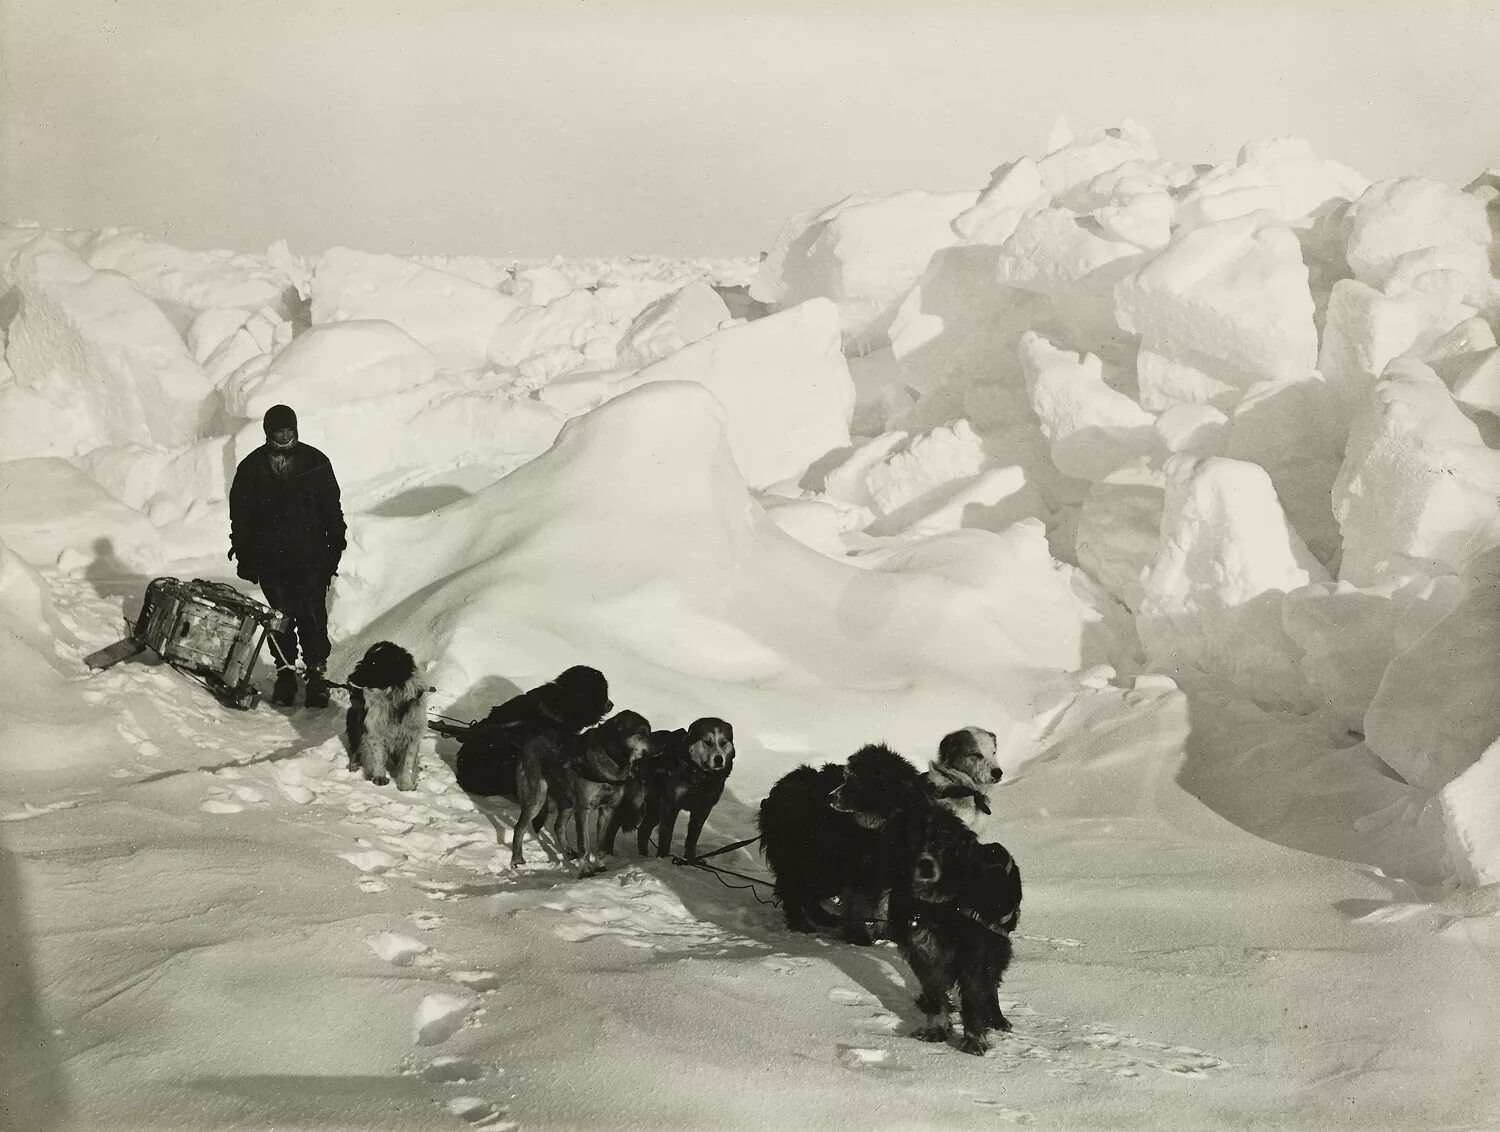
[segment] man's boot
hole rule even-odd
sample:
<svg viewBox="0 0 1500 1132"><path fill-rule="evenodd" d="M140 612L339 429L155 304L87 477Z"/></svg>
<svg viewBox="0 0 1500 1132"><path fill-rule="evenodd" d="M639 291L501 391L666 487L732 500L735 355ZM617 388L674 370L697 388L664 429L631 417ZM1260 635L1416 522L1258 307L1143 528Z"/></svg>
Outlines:
<svg viewBox="0 0 1500 1132"><path fill-rule="evenodd" d="M271 698L271 702L278 706L290 706L294 703L297 689L297 681L295 672L289 668L283 668L278 671Z"/></svg>
<svg viewBox="0 0 1500 1132"><path fill-rule="evenodd" d="M309 708L322 708L328 706L330 699L330 690L324 671L321 667L308 669L305 699L305 705Z"/></svg>

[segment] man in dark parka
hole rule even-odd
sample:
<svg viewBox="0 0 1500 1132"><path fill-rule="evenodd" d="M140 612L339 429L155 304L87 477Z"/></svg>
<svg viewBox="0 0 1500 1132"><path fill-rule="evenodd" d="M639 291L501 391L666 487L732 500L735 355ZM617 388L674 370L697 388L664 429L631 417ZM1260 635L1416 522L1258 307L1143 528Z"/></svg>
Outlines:
<svg viewBox="0 0 1500 1132"><path fill-rule="evenodd" d="M346 543L346 529L340 501L340 488L326 454L298 439L296 412L286 405L275 405L264 414L263 426L268 441L245 457L237 467L230 490L231 558L237 560L237 576L260 586L270 606L288 615L292 627L274 636L272 655L280 667L271 701L288 706L294 701L297 687L295 668L299 643L307 674L305 702L308 707L325 707L330 700L325 668L330 650L327 626L327 590L337 572Z"/></svg>

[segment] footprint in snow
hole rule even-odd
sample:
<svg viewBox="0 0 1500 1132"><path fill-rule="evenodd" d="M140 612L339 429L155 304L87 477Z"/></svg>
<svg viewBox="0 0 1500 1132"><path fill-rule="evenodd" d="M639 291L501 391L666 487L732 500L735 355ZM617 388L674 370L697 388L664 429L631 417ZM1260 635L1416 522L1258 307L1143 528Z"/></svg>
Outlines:
<svg viewBox="0 0 1500 1132"><path fill-rule="evenodd" d="M357 886L360 891L370 895L388 891L388 885L374 876L365 876L358 879Z"/></svg>
<svg viewBox="0 0 1500 1132"><path fill-rule="evenodd" d="M554 925L554 934L568 942L580 942L610 935L626 946L665 952L753 945L752 941L727 932L713 922L699 919L658 879L633 866L614 875L612 884L597 878L565 889L560 900L545 903L543 907L571 915L573 922Z"/></svg>
<svg viewBox="0 0 1500 1132"><path fill-rule="evenodd" d="M891 1034L897 1032L901 1027L901 1020L899 1016L885 1011L881 1011L865 1019L858 1024L862 1031L873 1034Z"/></svg>
<svg viewBox="0 0 1500 1132"><path fill-rule="evenodd" d="M453 994L444 991L427 994L417 1008L414 1019L413 1040L416 1045L432 1045L442 1043L478 1016L482 1009L474 996Z"/></svg>
<svg viewBox="0 0 1500 1132"><path fill-rule="evenodd" d="M484 1066L476 1061L451 1055L440 1055L435 1057L420 1071L425 1080L445 1084L465 1084L482 1080L488 1075Z"/></svg>
<svg viewBox="0 0 1500 1132"><path fill-rule="evenodd" d="M800 971L812 965L812 960L780 953L762 960L762 966L778 974L787 975L794 975Z"/></svg>
<svg viewBox="0 0 1500 1132"><path fill-rule="evenodd" d="M973 1103L977 1106L985 1109L996 1118L1009 1124L1018 1125L1030 1125L1035 1123L1035 1118L1031 1113L1008 1107L1002 1102L991 1099L976 1099Z"/></svg>
<svg viewBox="0 0 1500 1132"><path fill-rule="evenodd" d="M394 933L386 932L367 938L365 942L379 957L395 966L402 967L410 966L428 954L430 950L427 945L411 938Z"/></svg>
<svg viewBox="0 0 1500 1132"><path fill-rule="evenodd" d="M831 1002L847 1006L858 1006L875 1005L875 1000L864 992L848 988L841 988L837 987L829 990L828 997Z"/></svg>
<svg viewBox="0 0 1500 1132"><path fill-rule="evenodd" d="M318 791L309 781L302 769L295 762L276 766L274 773L277 786L288 799L299 805L305 805L315 800L318 796Z"/></svg>
<svg viewBox="0 0 1500 1132"><path fill-rule="evenodd" d="M508 1112L504 1107L478 1097L465 1096L448 1099L444 1104L445 1109L451 1114L465 1121L472 1127L493 1132L509 1132L520 1127L516 1122L508 1119Z"/></svg>
<svg viewBox="0 0 1500 1132"><path fill-rule="evenodd" d="M455 882L431 881L421 881L418 886L428 899L436 901L458 901L464 899L463 885Z"/></svg>
<svg viewBox="0 0 1500 1132"><path fill-rule="evenodd" d="M906 1072L907 1068L892 1058L889 1051L881 1048L856 1046L840 1043L836 1047L836 1058L843 1065L850 1070L888 1072Z"/></svg>
<svg viewBox="0 0 1500 1132"><path fill-rule="evenodd" d="M402 863L400 859L382 850L371 848L354 852L337 854L363 872L379 874L389 871Z"/></svg>
<svg viewBox="0 0 1500 1132"><path fill-rule="evenodd" d="M1150 1041L1100 1025L1076 1028L1063 1019L1042 1017L1035 1011L1016 1002L1001 1002L1002 1010L1013 1019L1026 1019L1022 1026L1008 1033L996 1035L988 1057L1014 1065L1024 1060L1048 1063L1047 1075L1080 1083L1086 1073L1100 1073L1119 1078L1135 1078L1152 1071L1187 1079L1204 1079L1212 1072L1227 1068L1227 1063L1210 1053L1185 1046Z"/></svg>
<svg viewBox="0 0 1500 1132"><path fill-rule="evenodd" d="M461 970L449 972L448 977L454 981L472 990L482 992L490 992L498 989L501 984L500 978L495 972L484 970Z"/></svg>
<svg viewBox="0 0 1500 1132"><path fill-rule="evenodd" d="M247 806L258 806L267 804L265 795L253 786L237 785L232 787L215 787L208 800L202 803L199 808L205 812L219 814L241 813ZM222 775L223 771L215 773Z"/></svg>
<svg viewBox="0 0 1500 1132"><path fill-rule="evenodd" d="M445 921L441 915L427 911L418 911L409 914L407 918L419 929L425 931L431 931L441 926Z"/></svg>

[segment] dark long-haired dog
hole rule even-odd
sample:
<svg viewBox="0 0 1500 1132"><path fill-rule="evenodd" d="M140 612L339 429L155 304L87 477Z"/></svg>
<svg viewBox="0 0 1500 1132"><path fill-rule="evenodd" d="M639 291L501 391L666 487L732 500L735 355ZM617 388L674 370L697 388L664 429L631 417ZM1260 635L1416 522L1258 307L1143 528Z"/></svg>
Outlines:
<svg viewBox="0 0 1500 1132"><path fill-rule="evenodd" d="M512 839L512 867L524 865L522 846L526 826L539 827L549 808L553 814L553 835L560 848L567 850L564 827L570 817L574 828L574 853L579 862L580 876L588 876L603 870L600 848L603 833L632 778L633 766L641 759L654 753L651 726L643 716L627 709L579 735L562 735L555 731L534 731L521 746L516 767L517 787L521 808Z"/></svg>
<svg viewBox="0 0 1500 1132"><path fill-rule="evenodd" d="M416 789L420 741L427 728L427 685L412 655L399 645L381 640L367 650L349 677L350 705L346 713L346 728L349 750L349 770L362 769L365 778L378 785L385 785L393 768L398 790Z"/></svg>
<svg viewBox="0 0 1500 1132"><path fill-rule="evenodd" d="M651 834L656 831L658 857L670 856L677 820L684 810L689 815L683 850L688 859L696 858L698 839L706 820L721 797L734 764L735 750L732 725L721 719L708 717L696 719L686 730L653 733L659 749L638 764L639 787L624 802L605 833L604 851L613 852L614 839L620 828L636 828L638 852L647 856Z"/></svg>
<svg viewBox="0 0 1500 1132"><path fill-rule="evenodd" d="M931 1042L946 1041L953 1035L949 1015L951 988L958 985L963 1033L957 1048L981 1056L987 1047L986 1031L1012 1029L998 1003L998 985L1013 956L1010 936L1017 926L1022 892L1020 870L1003 845L979 842L963 821L943 806L934 805L903 813L894 820L890 831L899 846L899 864L889 903L892 934L919 983L918 1006L925 1014L925 1023L912 1036Z"/></svg>
<svg viewBox="0 0 1500 1132"><path fill-rule="evenodd" d="M846 766L829 763L818 769L803 765L778 780L761 804L758 819L762 850L775 878L775 891L792 930L806 932L840 922L823 907L823 901L838 895L843 909L843 938L860 946L872 942L869 924L885 891L891 887L896 860L894 846L882 828L894 811L926 803L923 778L910 762L884 745L871 744L854 753ZM850 788L865 809L835 803Z"/></svg>
<svg viewBox="0 0 1500 1132"><path fill-rule="evenodd" d="M517 800L516 759L524 743L535 734L550 734L559 738L577 734L603 720L612 709L606 678L597 669L574 665L549 682L513 698L491 710L467 735L456 757L455 776L460 787L472 795L502 795Z"/></svg>

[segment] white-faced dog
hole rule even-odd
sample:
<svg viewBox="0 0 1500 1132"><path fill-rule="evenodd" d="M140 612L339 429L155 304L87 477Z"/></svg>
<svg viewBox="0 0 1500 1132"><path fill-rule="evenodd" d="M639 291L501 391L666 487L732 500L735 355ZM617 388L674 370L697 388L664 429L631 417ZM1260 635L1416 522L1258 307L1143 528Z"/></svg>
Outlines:
<svg viewBox="0 0 1500 1132"><path fill-rule="evenodd" d="M399 790L415 790L417 781L419 744L427 726L427 684L412 655L405 649L386 640L372 644L349 677L350 705L346 715L350 770L361 769L365 778L378 785L388 784L392 768Z"/></svg>
<svg viewBox="0 0 1500 1132"><path fill-rule="evenodd" d="M990 811L988 790L1003 777L997 762L997 739L994 733L973 725L950 733L941 740L938 755L930 764L926 777L929 794L973 830Z"/></svg>

